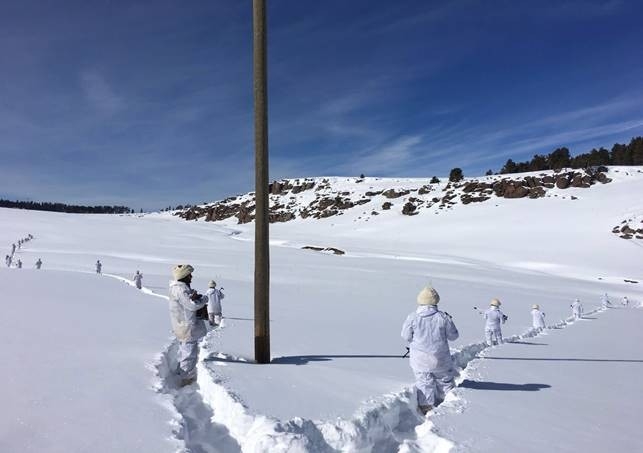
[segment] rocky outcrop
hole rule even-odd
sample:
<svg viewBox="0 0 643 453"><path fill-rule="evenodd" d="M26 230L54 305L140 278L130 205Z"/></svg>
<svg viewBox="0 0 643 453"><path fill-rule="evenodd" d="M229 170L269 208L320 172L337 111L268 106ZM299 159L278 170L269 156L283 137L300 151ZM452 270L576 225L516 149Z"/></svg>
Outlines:
<svg viewBox="0 0 643 453"><path fill-rule="evenodd" d="M618 236L623 239L643 239L643 228L637 228L632 226L637 221L633 218L622 221L620 225L613 226L612 233ZM643 223L643 220L640 222Z"/></svg>
<svg viewBox="0 0 643 453"><path fill-rule="evenodd" d="M349 190L345 181L356 184L357 180L341 180L342 190L334 190L329 179L316 180L302 179L273 181L269 186L270 200L269 222L274 223L287 222L296 219L322 219L339 215L363 205L370 209L361 213L367 217L378 215L373 206L381 203L381 210L390 210L393 205L389 200L405 197L400 203L401 214L412 216L428 208L448 210L460 205L485 202L495 197L510 199L528 198L533 199L548 196L551 189L560 190L588 188L597 183L604 184L611 182L605 173L606 168L591 168L586 170L562 171L523 176L517 175L494 176L478 180L466 180L456 183L450 182L443 186L437 186L431 182L406 189L401 187L377 191L373 186ZM252 222L255 216L254 192L241 196L230 197L216 203L186 208L174 214L188 220L220 221L236 217L238 223ZM630 231L622 232L620 228L613 233L625 236L643 235ZM314 191L311 195L300 196L305 191ZM361 179L362 186L368 184L368 179ZM568 198L575 200L576 196Z"/></svg>

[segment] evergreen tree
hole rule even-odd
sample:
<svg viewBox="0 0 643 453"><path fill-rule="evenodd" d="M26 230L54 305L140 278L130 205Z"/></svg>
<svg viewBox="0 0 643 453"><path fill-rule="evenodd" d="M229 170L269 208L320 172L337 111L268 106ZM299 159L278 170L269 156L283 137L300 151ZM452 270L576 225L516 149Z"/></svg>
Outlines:
<svg viewBox="0 0 643 453"><path fill-rule="evenodd" d="M461 169L456 167L451 170L449 176L449 181L452 182L457 182L463 179L463 173Z"/></svg>
<svg viewBox="0 0 643 453"><path fill-rule="evenodd" d="M632 165L643 165L643 137L637 137L632 139L629 145L631 152Z"/></svg>
<svg viewBox="0 0 643 453"><path fill-rule="evenodd" d="M548 165L548 169L560 170L560 169L571 166L571 160L569 151L567 147L562 147L555 150L547 156Z"/></svg>
<svg viewBox="0 0 643 453"><path fill-rule="evenodd" d="M549 169L549 164L548 166L547 158L544 156L536 154L528 165L529 171L540 171Z"/></svg>

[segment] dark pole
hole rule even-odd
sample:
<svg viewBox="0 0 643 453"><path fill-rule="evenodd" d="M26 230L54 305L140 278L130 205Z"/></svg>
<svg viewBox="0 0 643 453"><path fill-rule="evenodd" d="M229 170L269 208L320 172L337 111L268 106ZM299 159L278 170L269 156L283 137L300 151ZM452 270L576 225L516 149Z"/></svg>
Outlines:
<svg viewBox="0 0 643 453"><path fill-rule="evenodd" d="M254 114L255 136L255 197L256 201L255 216L255 279L254 292L255 314L255 359L257 363L264 364L270 362L269 301L269 234L268 211L269 207L268 192L269 163L268 154L267 82L266 33L266 23L265 0L253 0L253 50L254 72Z"/></svg>

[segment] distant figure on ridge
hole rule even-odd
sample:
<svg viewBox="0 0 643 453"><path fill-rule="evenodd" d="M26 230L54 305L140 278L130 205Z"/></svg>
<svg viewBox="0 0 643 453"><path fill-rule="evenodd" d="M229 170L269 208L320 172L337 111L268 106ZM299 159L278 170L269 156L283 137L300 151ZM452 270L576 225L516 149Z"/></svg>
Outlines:
<svg viewBox="0 0 643 453"><path fill-rule="evenodd" d="M628 296L624 296L622 300L622 305L626 307L629 305L629 301L627 297Z"/></svg>
<svg viewBox="0 0 643 453"><path fill-rule="evenodd" d="M17 262L17 267L18 269L22 269L22 262L19 258Z"/></svg>
<svg viewBox="0 0 643 453"><path fill-rule="evenodd" d="M133 281L135 282L136 288L141 289L142 289L142 280L143 276L137 269L135 276L134 274Z"/></svg>
<svg viewBox="0 0 643 453"><path fill-rule="evenodd" d="M450 353L448 341L454 341L460 336L450 314L437 310L440 297L436 290L427 285L417 296L417 309L408 316L403 325L401 333L402 338L409 343L410 355L410 365L414 373L416 382L418 410L424 415L443 401L447 392L455 387L454 377L456 373Z"/></svg>
<svg viewBox="0 0 643 453"><path fill-rule="evenodd" d="M12 260L11 256L7 255L6 254L5 261L7 267L11 267L12 261Z"/></svg>
<svg viewBox="0 0 643 453"><path fill-rule="evenodd" d="M14 242L12 245L11 257L12 256L15 254L16 249L16 245Z"/></svg>
<svg viewBox="0 0 643 453"><path fill-rule="evenodd" d="M41 269L42 264L42 260L40 258L36 261L35 265L36 269Z"/></svg>
<svg viewBox="0 0 643 453"><path fill-rule="evenodd" d="M211 280L208 285L209 289L207 290L205 294L208 298L207 310L208 314L209 322L211 326L217 326L221 323L222 317L222 310L221 301L225 296L222 290L216 288L216 282L213 280Z"/></svg>
<svg viewBox="0 0 643 453"><path fill-rule="evenodd" d="M178 367L177 371L180 378L180 386L188 385L196 381L196 367L198 356L198 342L207 332L204 322L197 315L197 311L205 307L208 301L207 297L199 294L190 287L194 268L188 264L179 264L173 268L173 280L169 283L169 307L172 327L179 344L177 353Z"/></svg>
<svg viewBox="0 0 643 453"><path fill-rule="evenodd" d="M96 270L96 274L102 274L102 264L99 259L96 263L95 266Z"/></svg>
<svg viewBox="0 0 643 453"><path fill-rule="evenodd" d="M486 321L485 326L485 333L486 341L489 346L500 344L504 341L503 340L501 328L501 324L504 324L508 318L499 308L502 302L495 298L490 303L490 308L484 312L484 317Z"/></svg>
<svg viewBox="0 0 643 453"><path fill-rule="evenodd" d="M579 299L577 297L571 306L574 319L581 319L582 317L582 305Z"/></svg>
<svg viewBox="0 0 643 453"><path fill-rule="evenodd" d="M545 313L541 312L538 304L534 304L531 311L532 317L532 325L534 329L543 329L546 327L545 322Z"/></svg>

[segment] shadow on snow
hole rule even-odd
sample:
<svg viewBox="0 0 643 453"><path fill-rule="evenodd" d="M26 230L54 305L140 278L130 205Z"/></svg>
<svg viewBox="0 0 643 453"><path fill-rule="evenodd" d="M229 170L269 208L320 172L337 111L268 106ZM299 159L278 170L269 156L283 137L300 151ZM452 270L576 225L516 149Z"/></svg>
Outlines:
<svg viewBox="0 0 643 453"><path fill-rule="evenodd" d="M481 381L473 381L466 379L458 386L461 388L465 388L479 390L509 391L539 391L546 388L551 388L551 386L546 384L538 384L534 383L518 384L505 383Z"/></svg>

